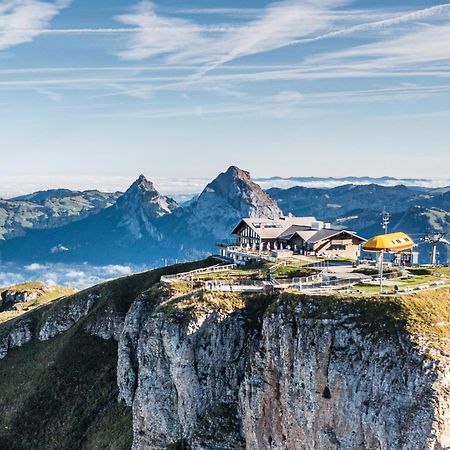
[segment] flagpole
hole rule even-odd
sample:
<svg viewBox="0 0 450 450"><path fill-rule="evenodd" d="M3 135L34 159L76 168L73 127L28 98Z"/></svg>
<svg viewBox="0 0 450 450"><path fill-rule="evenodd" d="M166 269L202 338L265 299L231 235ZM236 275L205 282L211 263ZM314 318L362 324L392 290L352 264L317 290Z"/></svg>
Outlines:
<svg viewBox="0 0 450 450"><path fill-rule="evenodd" d="M379 277L380 291L380 295L382 292L383 286L382 282L383 272L383 264L384 254L384 250L381 250L379 256L379 265L380 263L379 270Z"/></svg>

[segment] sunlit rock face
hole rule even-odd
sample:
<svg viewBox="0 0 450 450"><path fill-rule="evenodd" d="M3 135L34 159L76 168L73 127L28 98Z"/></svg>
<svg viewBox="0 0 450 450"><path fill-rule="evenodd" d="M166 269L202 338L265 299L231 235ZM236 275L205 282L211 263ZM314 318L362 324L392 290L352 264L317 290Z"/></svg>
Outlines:
<svg viewBox="0 0 450 450"><path fill-rule="evenodd" d="M226 172L222 173L210 183L206 187L197 199L189 206L187 219L191 232L195 236L200 236L206 234L212 234L217 238L228 237L232 228L242 217L267 217L274 218L282 216L282 212L273 199L257 184L253 182L249 173L232 165Z"/></svg>
<svg viewBox="0 0 450 450"><path fill-rule="evenodd" d="M211 312L192 318L174 317L145 307L142 302L129 310L119 348L119 383L122 398L133 408L134 449L164 449L175 442L185 442L195 449L356 449L402 449L406 450L443 449L450 445L449 389L450 371L448 356L441 354L438 360L425 357L426 349L413 341L406 331L387 333L365 328L349 314L340 314L327 318L309 318L304 306L277 301L265 315L250 322L243 311L230 314Z"/></svg>
<svg viewBox="0 0 450 450"><path fill-rule="evenodd" d="M151 236L157 238L162 237L155 225L155 220L171 213L178 207L178 204L173 200L160 194L155 188L152 182L146 179L142 174L118 200L115 207L120 213L120 221L117 226L124 229L124 233L135 239L139 239L145 236Z"/></svg>
<svg viewBox="0 0 450 450"><path fill-rule="evenodd" d="M428 449L447 448L450 443L449 397L446 391L449 381L448 359L441 368L424 358L422 349L414 346L406 335L395 334L386 340L358 327L347 317L322 320L300 319L301 311L292 314L280 308L264 320L262 339L240 386L240 414L247 448L252 449L394 449Z"/></svg>

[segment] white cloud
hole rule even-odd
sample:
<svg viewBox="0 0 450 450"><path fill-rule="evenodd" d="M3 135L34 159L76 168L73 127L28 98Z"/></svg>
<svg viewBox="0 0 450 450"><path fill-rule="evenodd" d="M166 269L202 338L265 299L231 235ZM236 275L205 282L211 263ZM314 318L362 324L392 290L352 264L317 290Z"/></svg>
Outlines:
<svg viewBox="0 0 450 450"><path fill-rule="evenodd" d="M176 63L184 62L207 65L206 70L210 70L240 57L268 51L287 45L297 38L326 30L331 24L330 16L324 13L331 8L348 3L341 0L302 1L296 0L285 0L270 5L261 12L261 16L246 24L233 27L224 27L224 33L212 36L207 33L202 33L198 26L192 21L175 17L158 15L154 3L147 1L142 1L131 14L117 16L118 21L136 27L140 30L131 38L127 49L119 54L123 59L138 60L158 55L166 55L169 62Z"/></svg>
<svg viewBox="0 0 450 450"><path fill-rule="evenodd" d="M262 17L242 27L235 32L227 35L214 45L217 55L212 55L213 61L207 66L207 70L216 68L239 57L270 51L288 45L298 37L312 35L317 32L324 30L332 24L325 12L327 8L343 4L343 1L324 1L320 2L285 0L285 1L273 4L268 7Z"/></svg>
<svg viewBox="0 0 450 450"><path fill-rule="evenodd" d="M81 279L86 277L86 274L82 271L75 270L71 270L65 273L65 277L71 279Z"/></svg>
<svg viewBox="0 0 450 450"><path fill-rule="evenodd" d="M129 275L135 272L144 270L144 267L134 267L123 265L114 265L98 266L87 264L78 264L48 263L45 264L35 263L23 266L13 263L3 262L2 267L3 271L0 271L0 287L4 287L31 280L44 282L50 285L63 285L82 289L109 280Z"/></svg>
<svg viewBox="0 0 450 450"><path fill-rule="evenodd" d="M43 282L49 286L56 286L57 284L57 280L53 278L50 278L48 279Z"/></svg>
<svg viewBox="0 0 450 450"><path fill-rule="evenodd" d="M70 4L70 0L57 0L53 3L50 3L38 0L5 0L0 3L0 50L4 50L13 46L32 41L36 37L42 33L48 26L50 22L59 12Z"/></svg>
<svg viewBox="0 0 450 450"><path fill-rule="evenodd" d="M110 265L103 267L103 272L109 276L124 276L129 275L132 273L132 269L130 266L116 265Z"/></svg>
<svg viewBox="0 0 450 450"><path fill-rule="evenodd" d="M193 23L184 19L169 17L162 17L155 12L155 5L148 1L143 1L137 5L132 13L124 15L117 16L116 19L124 24L133 26L138 30L130 40L128 49L123 51L119 54L123 59L130 60L139 60L162 54L170 54L182 52L196 44L203 46L206 42L198 31L198 27Z"/></svg>
<svg viewBox="0 0 450 450"><path fill-rule="evenodd" d="M418 65L419 69L425 67L424 63L441 63L450 61L450 22L445 24L421 26L412 30L409 30L400 36L396 35L380 41L314 57L309 59L306 63L313 64L322 63L326 60L328 64L338 64L344 69L349 66L372 70L398 69L407 66Z"/></svg>
<svg viewBox="0 0 450 450"><path fill-rule="evenodd" d="M202 67L194 76L198 77L229 62L241 57L270 51L287 46L371 31L383 31L389 28L411 22L415 23L431 17L443 19L450 10L450 4L444 4L414 11L384 14L365 13L368 18L373 17L377 20L353 24L365 19L361 12L349 10L343 11L337 8L348 4L350 0L328 0L314 1L284 0L270 4L258 14L254 20L235 26L212 35L191 20L159 15L155 6L151 1L143 1L129 14L116 17L120 22L133 26L137 30L128 43L128 48L120 53L121 58L132 60L140 60L159 55L165 55L167 63L201 65ZM359 55L370 56L371 51L387 50L391 47L390 42L382 41L374 44L331 54L317 59L310 58L306 66L314 66L328 58L355 57ZM412 40L417 41L422 37L422 44L416 50L423 49L423 56L430 50L427 60L435 60L440 58L440 53L447 53L441 48L436 51L435 40L435 33L444 36L449 34L445 24L442 28L432 27L434 31L426 30ZM401 37L394 47L400 52L406 51L411 47L406 36L403 43Z"/></svg>
<svg viewBox="0 0 450 450"><path fill-rule="evenodd" d="M28 271L34 271L45 270L47 266L37 263L33 263L29 265L27 265L23 268Z"/></svg>
<svg viewBox="0 0 450 450"><path fill-rule="evenodd" d="M304 100L305 96L301 93L297 91L282 91L273 97L274 101L278 102L285 103L295 104L300 103Z"/></svg>
<svg viewBox="0 0 450 450"><path fill-rule="evenodd" d="M339 37L363 32L383 30L393 26L415 21L423 20L433 16L438 16L450 12L450 4L443 4L419 10L396 15L394 17L384 18L372 22L368 22L332 31L310 39L300 40L293 42L294 44L311 42L328 38Z"/></svg>

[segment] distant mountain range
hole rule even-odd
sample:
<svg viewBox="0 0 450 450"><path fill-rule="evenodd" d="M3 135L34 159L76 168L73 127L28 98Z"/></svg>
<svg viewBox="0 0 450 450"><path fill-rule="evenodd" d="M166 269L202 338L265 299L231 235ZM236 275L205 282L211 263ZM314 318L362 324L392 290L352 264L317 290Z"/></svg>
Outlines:
<svg viewBox="0 0 450 450"><path fill-rule="evenodd" d="M56 228L96 213L114 204L121 194L120 192L112 193L104 193L94 190L81 192L64 189L59 189L38 192L6 200L0 199L0 239L8 239L25 235L29 229L41 229Z"/></svg>
<svg viewBox="0 0 450 450"><path fill-rule="evenodd" d="M125 193L105 194L97 191L77 192L63 190L40 192L6 201L8 220L1 220L4 242L0 244L0 256L7 261L41 261L67 262L161 264L164 260L192 259L214 251L215 241L230 237L230 231L240 218L262 216L276 217L285 214L312 215L368 237L381 232L381 211L385 208L392 213L390 229L410 232L416 240L430 230L450 231L450 188L417 188L400 185L391 187L374 184L349 184L333 188L310 188L297 186L289 189L273 188L265 191L252 180L249 173L233 166L208 184L200 194L181 206L174 200L159 193L151 182L141 175ZM419 245L423 260L427 258L427 248ZM447 258L446 248L441 248L441 260Z"/></svg>
<svg viewBox="0 0 450 450"><path fill-rule="evenodd" d="M391 186L404 185L409 187L424 188L433 188L442 187L450 185L450 179L409 178L397 178L388 176L378 177L363 176L357 177L353 176L341 177L304 177L300 176L288 177L275 176L266 178L257 178L256 181L266 188L274 187L287 188L297 186L326 188L330 188L340 186L347 184L377 184L381 186Z"/></svg>
<svg viewBox="0 0 450 450"><path fill-rule="evenodd" d="M389 187L374 184L364 185L354 185L350 184L329 189L295 187L288 189L273 188L267 191L274 198L285 213L291 212L295 215L312 215L346 229L355 230L362 236L368 238L382 232L381 225L381 212L385 209L391 213L389 231L403 231L409 233L418 244L425 234L430 231L441 231L450 234L450 188L423 189L419 190L401 185ZM420 253L422 262L428 261L429 246L420 243L417 249ZM440 260L444 262L448 261L449 253L447 246L441 245L440 250L441 256Z"/></svg>

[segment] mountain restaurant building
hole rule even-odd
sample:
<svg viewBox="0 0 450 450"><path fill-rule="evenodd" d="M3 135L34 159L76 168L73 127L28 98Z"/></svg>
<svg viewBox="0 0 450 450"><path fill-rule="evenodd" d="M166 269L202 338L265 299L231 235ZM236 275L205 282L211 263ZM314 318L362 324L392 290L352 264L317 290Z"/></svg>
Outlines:
<svg viewBox="0 0 450 450"><path fill-rule="evenodd" d="M238 262L240 260L247 261L242 255L258 255L270 254L274 256L284 253L330 257L342 257L356 259L360 256L361 245L365 240L352 231L335 229L329 224L317 220L313 217L294 217L290 216L273 219L261 217L255 218L243 218L236 227L232 230L232 234L236 236L236 241L232 245L222 246L221 254Z"/></svg>

